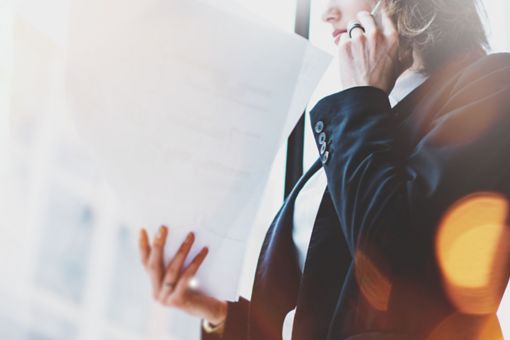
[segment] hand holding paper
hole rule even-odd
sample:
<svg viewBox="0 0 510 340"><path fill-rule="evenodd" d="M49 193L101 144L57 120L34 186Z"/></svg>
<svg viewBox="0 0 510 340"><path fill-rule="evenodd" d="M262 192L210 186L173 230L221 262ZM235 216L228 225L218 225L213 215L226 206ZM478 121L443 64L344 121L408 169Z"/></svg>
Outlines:
<svg viewBox="0 0 510 340"><path fill-rule="evenodd" d="M139 242L140 253L142 262L151 280L154 299L164 306L173 307L199 317L215 324L220 324L225 321L227 313L227 303L213 298L202 293L194 288L194 277L202 264L208 253L208 248L205 247L193 258L188 266L184 267L185 260L189 253L194 241L194 234L190 231L176 253L171 259L167 267L162 264L163 253L162 253L164 245L169 236L168 227L161 227L158 232L151 245L148 236L145 230L141 230Z"/></svg>

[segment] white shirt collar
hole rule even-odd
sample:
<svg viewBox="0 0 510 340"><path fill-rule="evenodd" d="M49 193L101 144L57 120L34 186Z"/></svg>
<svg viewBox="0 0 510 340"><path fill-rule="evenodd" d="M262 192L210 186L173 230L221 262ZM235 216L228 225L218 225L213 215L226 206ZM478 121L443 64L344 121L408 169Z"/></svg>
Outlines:
<svg viewBox="0 0 510 340"><path fill-rule="evenodd" d="M397 80L393 89L389 95L390 104L393 107L404 98L411 92L423 83L428 77L421 73L414 71L410 70L406 70Z"/></svg>

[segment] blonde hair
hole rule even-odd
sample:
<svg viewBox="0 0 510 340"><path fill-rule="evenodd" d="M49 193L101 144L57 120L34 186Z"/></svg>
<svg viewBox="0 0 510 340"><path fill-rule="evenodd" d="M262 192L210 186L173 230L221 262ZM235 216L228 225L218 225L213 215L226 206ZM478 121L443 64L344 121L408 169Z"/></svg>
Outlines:
<svg viewBox="0 0 510 340"><path fill-rule="evenodd" d="M456 56L477 50L481 51L489 49L486 33L483 25L481 16L483 9L478 0L385 0L385 6L388 13L393 17L400 35L401 45L419 56L423 64L422 72L428 74Z"/></svg>

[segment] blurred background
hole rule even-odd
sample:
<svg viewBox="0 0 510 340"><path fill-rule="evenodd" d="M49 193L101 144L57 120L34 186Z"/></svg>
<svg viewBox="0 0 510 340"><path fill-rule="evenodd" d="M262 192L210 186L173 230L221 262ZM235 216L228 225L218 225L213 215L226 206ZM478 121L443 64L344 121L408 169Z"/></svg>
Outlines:
<svg viewBox="0 0 510 340"><path fill-rule="evenodd" d="M116 212L115 202L99 170L75 132L72 119L63 102L66 39L69 8L73 0L0 0L0 338L10 340L73 340L128 340L156 339L191 340L199 338L199 321L181 313L164 309L152 302L148 280L139 262L136 245L137 232L127 228ZM249 299L257 256L265 231L283 200L286 150L284 145L275 160L272 173L248 248L242 282L242 295ZM487 26L493 51L510 51L510 2L506 0L485 0ZM241 0L242 4L256 16L269 21L287 32L294 32L296 0ZM320 20L326 0L312 0L310 41L334 55L335 49L331 37L331 28ZM334 61L317 89L311 103L337 90L339 86ZM308 167L317 157L315 146L306 122L304 168ZM510 299L506 299L500 309L499 317L503 332L510 337Z"/></svg>

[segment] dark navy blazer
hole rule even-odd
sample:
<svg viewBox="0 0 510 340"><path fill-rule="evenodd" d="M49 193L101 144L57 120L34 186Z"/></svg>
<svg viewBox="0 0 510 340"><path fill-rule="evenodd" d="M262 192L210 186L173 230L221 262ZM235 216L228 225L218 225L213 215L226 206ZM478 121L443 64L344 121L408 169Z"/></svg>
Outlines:
<svg viewBox="0 0 510 340"><path fill-rule="evenodd" d="M473 52L442 67L392 109L386 93L373 87L356 87L328 96L320 101L310 113L318 148L323 154L302 177L279 211L268 231L260 253L251 299L229 304L224 340L280 340L283 321L287 313L297 305L292 340L347 339L423 339L446 317L458 312L446 296L434 251L434 243L438 222L448 208L458 199L477 192L497 192L510 198L510 159L507 153L510 148L510 54L496 54L487 56L482 52ZM293 202L306 181L322 167L325 171L328 183L314 225L303 274L299 270L292 235ZM370 288L370 277L366 278L368 288L361 286L356 269L368 263L368 277L372 268L388 281L390 289L379 282ZM475 326L484 316L464 316ZM506 281L499 285L502 294L509 275L505 275ZM366 297L372 293L378 303ZM214 337L203 335L206 340Z"/></svg>

